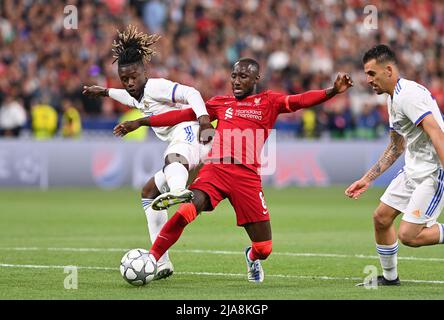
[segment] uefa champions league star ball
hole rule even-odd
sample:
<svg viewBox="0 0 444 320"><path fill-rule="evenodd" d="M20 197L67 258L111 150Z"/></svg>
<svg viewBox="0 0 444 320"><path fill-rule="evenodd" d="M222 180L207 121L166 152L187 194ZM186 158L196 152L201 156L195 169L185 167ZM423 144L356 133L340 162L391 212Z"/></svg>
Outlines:
<svg viewBox="0 0 444 320"><path fill-rule="evenodd" d="M152 281L157 271L157 266L151 257L148 251L144 249L132 249L125 254L121 259L120 270L122 277L129 283L135 286L141 286L146 284Z"/></svg>

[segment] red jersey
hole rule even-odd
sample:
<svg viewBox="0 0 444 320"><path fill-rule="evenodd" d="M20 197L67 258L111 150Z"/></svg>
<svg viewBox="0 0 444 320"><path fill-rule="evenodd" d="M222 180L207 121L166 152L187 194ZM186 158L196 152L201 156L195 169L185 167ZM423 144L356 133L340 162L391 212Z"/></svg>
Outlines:
<svg viewBox="0 0 444 320"><path fill-rule="evenodd" d="M211 150L208 156L209 161L221 163L237 163L242 164L256 172L260 166L260 156L262 148L272 129L279 114L291 112L321 103L328 99L325 90L313 90L299 95L286 95L269 90L262 93L249 96L239 101L233 96L216 96L206 102L206 107L211 120L218 120L216 131ZM191 108L178 111L173 111L150 117L151 126L167 126L195 119L195 115Z"/></svg>

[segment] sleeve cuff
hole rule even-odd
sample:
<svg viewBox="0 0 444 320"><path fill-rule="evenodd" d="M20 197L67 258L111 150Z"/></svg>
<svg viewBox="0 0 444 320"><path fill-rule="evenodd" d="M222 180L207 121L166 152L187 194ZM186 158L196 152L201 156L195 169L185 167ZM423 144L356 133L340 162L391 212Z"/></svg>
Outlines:
<svg viewBox="0 0 444 320"><path fill-rule="evenodd" d="M109 88L108 91L108 97L113 98L111 99L116 99L117 95L116 93L116 89L112 88Z"/></svg>
<svg viewBox="0 0 444 320"><path fill-rule="evenodd" d="M173 88L172 92L172 96L171 99L173 103L176 103L175 97L175 93L178 85L178 83L176 83Z"/></svg>
<svg viewBox="0 0 444 320"><path fill-rule="evenodd" d="M422 115L415 121L415 125L418 126L426 116L432 113L431 111L428 111L426 112Z"/></svg>

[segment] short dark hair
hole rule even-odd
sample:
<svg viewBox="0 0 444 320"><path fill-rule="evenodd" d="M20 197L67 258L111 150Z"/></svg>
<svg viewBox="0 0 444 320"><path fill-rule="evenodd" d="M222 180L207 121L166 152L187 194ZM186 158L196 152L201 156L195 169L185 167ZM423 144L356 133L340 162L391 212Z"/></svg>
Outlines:
<svg viewBox="0 0 444 320"><path fill-rule="evenodd" d="M150 35L139 32L135 26L129 25L124 32L118 32L118 39L113 42L113 57L116 59L112 62L118 61L119 66L128 64L149 62L151 58L156 52L150 47L159 40L160 36L156 35L157 34Z"/></svg>
<svg viewBox="0 0 444 320"><path fill-rule="evenodd" d="M249 64L247 65L252 65L253 67L257 69L258 74L260 70L260 68L259 63L255 60L251 58L245 57L247 58L241 58L235 63L239 63L241 62Z"/></svg>
<svg viewBox="0 0 444 320"><path fill-rule="evenodd" d="M392 62L396 64L397 63L397 59L395 54L388 46L383 44L379 44L367 51L364 55L362 61L363 59L363 64L364 64L373 59L375 59L378 63L387 62Z"/></svg>

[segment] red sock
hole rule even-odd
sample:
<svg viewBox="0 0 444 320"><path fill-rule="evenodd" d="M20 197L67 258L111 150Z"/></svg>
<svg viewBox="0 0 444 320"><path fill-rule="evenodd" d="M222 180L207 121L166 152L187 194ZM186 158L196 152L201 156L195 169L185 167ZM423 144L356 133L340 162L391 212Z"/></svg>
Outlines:
<svg viewBox="0 0 444 320"><path fill-rule="evenodd" d="M163 227L160 232L153 244L149 252L158 260L179 238L187 224L194 220L197 215L196 209L193 203L187 203L182 205L181 205L177 212L171 217Z"/></svg>
<svg viewBox="0 0 444 320"><path fill-rule="evenodd" d="M258 259L263 260L265 259L271 254L272 250L272 240L267 240L269 241L256 242L252 242L252 248L249 253L249 259L253 261L257 260Z"/></svg>

